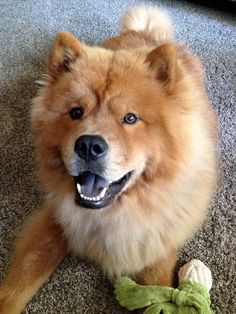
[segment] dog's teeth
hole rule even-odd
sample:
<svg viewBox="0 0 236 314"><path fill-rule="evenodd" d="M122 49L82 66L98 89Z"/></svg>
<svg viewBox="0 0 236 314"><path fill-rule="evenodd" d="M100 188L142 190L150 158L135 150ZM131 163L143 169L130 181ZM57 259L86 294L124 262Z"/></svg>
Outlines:
<svg viewBox="0 0 236 314"><path fill-rule="evenodd" d="M80 197L83 199L90 201L97 201L102 200L100 199L104 197L107 190L107 188L104 188L99 196L95 197L93 197L85 196L84 194L80 193Z"/></svg>
<svg viewBox="0 0 236 314"><path fill-rule="evenodd" d="M103 198L105 196L107 189L106 187L104 188L103 189L99 196L101 197L99 198Z"/></svg>
<svg viewBox="0 0 236 314"><path fill-rule="evenodd" d="M79 183L77 183L77 189L80 194L81 192L81 187Z"/></svg>

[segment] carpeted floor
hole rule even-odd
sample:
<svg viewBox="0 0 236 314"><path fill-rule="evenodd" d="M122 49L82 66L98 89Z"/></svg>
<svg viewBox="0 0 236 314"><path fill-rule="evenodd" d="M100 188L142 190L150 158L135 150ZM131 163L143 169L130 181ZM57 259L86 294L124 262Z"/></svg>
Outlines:
<svg viewBox="0 0 236 314"><path fill-rule="evenodd" d="M4 277L8 266L10 250L18 228L27 215L40 204L40 191L35 176L32 139L29 122L30 99L36 94L35 81L43 71L44 59L52 44L55 34L59 31L68 30L89 43L97 43L105 38L118 32L118 18L125 9L135 1L129 0L100 1L96 0L73 0L61 1L51 0L25 1L2 0L0 11L0 84L1 88L0 123L0 173L1 177L0 194L0 265L1 281ZM214 281L212 292L213 307L217 313L230 314L236 313L235 286L236 259L235 250L236 170L236 37L235 18L232 13L220 12L210 8L206 8L187 2L162 0L164 1L146 1L146 3L156 4L168 10L176 25L176 39L186 41L191 49L200 55L206 67L206 80L209 96L219 117L221 159L218 167L221 177L216 195L209 212L209 217L202 229L185 247L180 255L180 264L192 258L198 258L205 262L212 270ZM112 293L112 287L100 271L93 266L70 255L61 265L28 305L25 313L87 313L91 314L106 313L126 313L117 304Z"/></svg>

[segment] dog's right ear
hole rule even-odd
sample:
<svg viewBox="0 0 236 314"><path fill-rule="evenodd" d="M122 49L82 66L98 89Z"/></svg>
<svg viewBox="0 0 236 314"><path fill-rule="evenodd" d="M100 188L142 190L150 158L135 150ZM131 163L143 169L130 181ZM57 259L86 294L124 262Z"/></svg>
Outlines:
<svg viewBox="0 0 236 314"><path fill-rule="evenodd" d="M67 32L60 32L59 34L58 32L52 53L49 55L48 64L48 71L50 76L54 79L59 75L64 72L66 71L70 71L71 65L79 56L82 52L83 50L83 46L71 33Z"/></svg>

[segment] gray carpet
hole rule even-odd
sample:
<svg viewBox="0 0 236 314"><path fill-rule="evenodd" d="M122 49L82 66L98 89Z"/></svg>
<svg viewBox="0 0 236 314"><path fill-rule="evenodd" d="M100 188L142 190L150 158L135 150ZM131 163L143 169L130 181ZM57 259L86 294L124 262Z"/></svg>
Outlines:
<svg viewBox="0 0 236 314"><path fill-rule="evenodd" d="M135 2L128 0L101 1L97 0L68 0L64 1L48 0L26 0L22 1L2 0L0 11L0 84L1 88L0 123L0 170L1 178L0 201L0 267L1 281L4 277L8 266L10 250L18 228L29 213L40 204L40 190L35 178L32 137L29 122L30 99L36 94L35 81L43 71L44 58L52 44L55 34L59 31L68 30L89 43L97 43L105 38L118 32L118 18L127 6ZM186 246L180 254L180 264L192 258L199 258L211 268L214 280L212 291L213 308L219 313L236 313L235 286L235 268L236 264L235 245L236 173L236 110L235 106L236 70L236 53L235 18L233 14L221 12L184 2L183 1L145 1L151 4L155 3L168 10L176 25L176 39L186 41L189 47L201 56L207 71L206 81L210 99L219 118L220 130L220 145L221 157L219 165L220 178L219 187L210 209L208 219L202 229ZM112 287L100 271L93 266L70 255L61 265L28 305L25 313L88 313L92 314L103 313L126 313L117 304L112 293Z"/></svg>

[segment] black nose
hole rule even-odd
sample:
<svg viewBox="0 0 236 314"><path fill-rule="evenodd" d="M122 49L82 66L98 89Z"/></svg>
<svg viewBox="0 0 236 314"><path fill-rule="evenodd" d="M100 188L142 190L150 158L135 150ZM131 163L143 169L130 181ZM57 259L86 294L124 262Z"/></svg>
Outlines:
<svg viewBox="0 0 236 314"><path fill-rule="evenodd" d="M102 157L106 154L108 147L107 143L105 141L101 136L87 135L83 135L76 140L75 147L75 151L80 157L88 162L88 161L92 160L96 160Z"/></svg>

